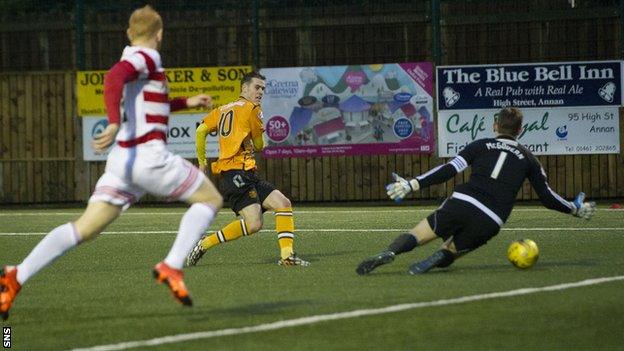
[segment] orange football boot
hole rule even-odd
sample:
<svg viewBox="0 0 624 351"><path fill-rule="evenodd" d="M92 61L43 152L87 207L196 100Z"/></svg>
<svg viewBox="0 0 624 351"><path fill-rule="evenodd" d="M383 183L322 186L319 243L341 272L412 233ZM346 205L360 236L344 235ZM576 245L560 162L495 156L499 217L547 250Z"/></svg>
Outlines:
<svg viewBox="0 0 624 351"><path fill-rule="evenodd" d="M2 316L3 320L7 320L9 316L9 311L13 302L15 299L21 288L21 286L16 278L17 272L17 268L14 266L4 266L0 271L0 315Z"/></svg>
<svg viewBox="0 0 624 351"><path fill-rule="evenodd" d="M176 300L186 306L192 306L192 302L187 289L183 280L183 273L181 270L173 269L164 262L160 262L154 267L153 274L154 278L160 283L166 283Z"/></svg>

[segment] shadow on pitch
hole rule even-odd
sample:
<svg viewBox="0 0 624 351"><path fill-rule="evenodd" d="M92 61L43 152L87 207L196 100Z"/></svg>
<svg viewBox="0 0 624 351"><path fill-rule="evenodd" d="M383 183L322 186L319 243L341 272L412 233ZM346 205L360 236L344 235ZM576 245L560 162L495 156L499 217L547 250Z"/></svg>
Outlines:
<svg viewBox="0 0 624 351"><path fill-rule="evenodd" d="M289 301L272 302L268 302L237 306L230 308L212 309L207 306L193 306L192 308L180 307L174 310L161 311L153 310L149 312L144 310L135 312L117 313L109 313L102 311L94 315L77 316L71 315L71 322L92 322L96 320L100 322L108 320L128 321L130 320L143 321L151 319L173 318L180 317L184 318L189 321L205 321L218 315L225 316L235 316L266 315L277 314L294 307L313 304L313 300L287 300ZM23 325L39 325L40 319L24 319L19 322Z"/></svg>
<svg viewBox="0 0 624 351"><path fill-rule="evenodd" d="M353 255L356 251L333 251L335 252L312 253L308 253L296 254L303 259L312 263L318 262L322 260L322 258L326 258L330 257L339 256ZM262 263L265 264L275 264L277 259L272 258L265 258Z"/></svg>
<svg viewBox="0 0 624 351"><path fill-rule="evenodd" d="M427 274L435 273L467 271L506 271L512 269L516 269L509 263L498 263L496 264L484 264L464 266L460 264L454 265L447 269L434 269L428 272ZM599 264L597 260L591 259L584 259L582 260L550 261L539 261L532 267L527 270L538 271L552 268L565 267L587 267L596 266Z"/></svg>
<svg viewBox="0 0 624 351"><path fill-rule="evenodd" d="M312 300L290 300L286 301L270 302L257 303L226 308L213 309L197 311L187 318L190 321L202 321L210 318L214 318L216 315L229 316L269 315L279 313L285 310L288 310L295 307L314 304Z"/></svg>
<svg viewBox="0 0 624 351"><path fill-rule="evenodd" d="M501 271L516 270L510 263L490 264L464 265L456 264L448 268L438 269L435 268L423 275L452 274L465 272L484 271ZM531 271L551 270L552 268L569 267L586 267L599 265L598 260L590 259L583 259L581 260L551 261L537 262L536 265L530 268ZM383 268L376 270L368 275L366 276L393 276L410 275L408 272L408 267L407 265L404 271L395 270L393 271L384 271Z"/></svg>
<svg viewBox="0 0 624 351"><path fill-rule="evenodd" d="M379 268L372 272L362 277L365 278L371 278L376 276L380 277L399 276L404 276L408 277L411 276L408 271L409 266L405 266L404 269L397 269L393 268L389 269ZM357 266L353 265L354 269L353 274L356 275L355 268Z"/></svg>
<svg viewBox="0 0 624 351"><path fill-rule="evenodd" d="M539 266L550 267L573 266L595 266L599 265L598 260L592 259L585 259L581 260L573 260L559 261L555 261L537 262L535 267L541 267Z"/></svg>

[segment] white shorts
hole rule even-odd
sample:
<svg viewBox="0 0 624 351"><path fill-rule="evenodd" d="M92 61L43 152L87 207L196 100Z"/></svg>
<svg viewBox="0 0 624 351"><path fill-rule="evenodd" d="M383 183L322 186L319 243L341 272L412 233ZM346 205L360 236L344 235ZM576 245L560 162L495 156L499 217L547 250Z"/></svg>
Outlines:
<svg viewBox="0 0 624 351"><path fill-rule="evenodd" d="M89 202L102 201L128 209L131 204L137 201L146 193L165 198L169 201L180 200L185 200L198 189L206 177L198 168L178 155L171 153L161 141L152 141L133 147L125 149L115 144L108 157L105 172L98 181Z"/></svg>

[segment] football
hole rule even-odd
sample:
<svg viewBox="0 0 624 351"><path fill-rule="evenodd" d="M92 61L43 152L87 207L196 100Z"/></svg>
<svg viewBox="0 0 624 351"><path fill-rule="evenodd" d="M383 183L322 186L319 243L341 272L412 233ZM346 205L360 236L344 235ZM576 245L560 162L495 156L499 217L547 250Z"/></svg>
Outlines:
<svg viewBox="0 0 624 351"><path fill-rule="evenodd" d="M516 267L522 269L526 269L531 267L535 264L538 259L539 255L539 250L537 244L533 240L529 239L522 239L512 242L510 245L507 252L507 256L510 262Z"/></svg>

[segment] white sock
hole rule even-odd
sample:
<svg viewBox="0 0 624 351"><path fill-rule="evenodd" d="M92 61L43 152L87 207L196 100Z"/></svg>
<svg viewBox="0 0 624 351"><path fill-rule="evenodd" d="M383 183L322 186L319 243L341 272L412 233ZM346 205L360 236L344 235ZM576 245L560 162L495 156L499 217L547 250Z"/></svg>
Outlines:
<svg viewBox="0 0 624 351"><path fill-rule="evenodd" d="M66 223L54 229L43 238L17 268L17 281L22 285L32 276L44 267L50 264L69 249L75 246L80 242L80 238L72 223Z"/></svg>
<svg viewBox="0 0 624 351"><path fill-rule="evenodd" d="M164 262L172 268L177 269L182 269L186 258L188 254L192 249L204 233L212 221L215 215L215 210L207 204L203 203L194 203L187 211L184 215L180 223L178 234Z"/></svg>

